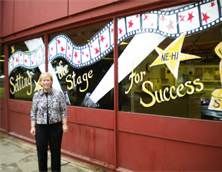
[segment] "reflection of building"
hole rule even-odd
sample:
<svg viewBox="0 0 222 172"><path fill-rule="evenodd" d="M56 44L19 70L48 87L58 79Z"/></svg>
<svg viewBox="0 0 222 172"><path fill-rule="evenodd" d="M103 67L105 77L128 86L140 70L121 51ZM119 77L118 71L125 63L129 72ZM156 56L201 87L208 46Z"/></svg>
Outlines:
<svg viewBox="0 0 222 172"><path fill-rule="evenodd" d="M27 97L25 87L26 78L23 78L23 86L18 87L16 96L10 96L10 89L12 84L8 86L10 76L24 75L28 69L24 67L38 62L25 59L29 55L35 60L24 42L36 38L41 38L47 46L46 56L51 64L55 69L61 59L66 67L66 75L60 75L59 84L66 87L71 103L69 107L69 124L71 129L64 139L63 148L65 153L69 152L71 156L115 170L124 171L124 169L135 171L166 170L206 170L213 171L222 169L222 141L221 137L222 125L219 121L201 119L201 100L209 99L213 90L221 87L218 65L220 60L212 51L221 40L221 12L217 11L221 8L219 1L208 1L191 6L187 5L188 1L158 1L120 1L116 0L104 1L89 1L82 3L76 0L63 2L59 1L52 2L48 0L39 2L14 0L12 1L0 1L0 8L3 15L0 15L0 33L1 55L4 47L5 69L4 95L0 99L0 128L4 131L27 140L33 140L29 133L29 114L31 103L31 97ZM171 59L177 57L175 52L168 51L167 47L175 41L182 31L189 33L182 44L181 53L195 55L202 58L193 60L180 61L177 67L166 62ZM165 63L158 66L149 67L163 50ZM82 106L83 101L88 94L91 101L100 105L95 108ZM22 63L14 56L15 60L8 59L12 54L20 49L24 54ZM30 70L35 73L34 80L38 78L41 70L38 66ZM155 104L148 108L141 105L141 98L146 106L155 99ZM9 68L13 70L8 77L8 64L14 64ZM172 73L176 72L178 66L178 81ZM132 83L132 88L128 94L124 93ZM136 72L132 79L129 78L132 71ZM159 10L169 6L170 14L167 9ZM197 16L203 13L205 17ZM192 9L196 12L191 14Z"/></svg>

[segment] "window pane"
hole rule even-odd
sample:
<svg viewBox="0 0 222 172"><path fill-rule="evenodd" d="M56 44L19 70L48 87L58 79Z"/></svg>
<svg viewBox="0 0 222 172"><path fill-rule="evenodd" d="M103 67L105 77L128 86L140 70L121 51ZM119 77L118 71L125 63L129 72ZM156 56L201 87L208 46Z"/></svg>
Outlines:
<svg viewBox="0 0 222 172"><path fill-rule="evenodd" d="M112 22L104 22L96 23L81 27L67 30L51 35L48 49L49 67L49 71L56 75L54 82L57 82L54 86L58 89L62 89L66 95L67 103L72 105L94 107L108 109L113 109L113 66L113 49Z"/></svg>
<svg viewBox="0 0 222 172"><path fill-rule="evenodd" d="M218 45L222 40L221 24L216 24L208 25L200 29L192 30L193 34L183 34L178 32L178 26L182 31L186 25L174 25L173 17L162 11L158 14L150 13L138 14L121 18L118 20L119 76L119 109L122 111L137 112L145 114L154 114L170 116L176 116L189 118L216 119L222 119L222 101L221 76L222 67L221 63L222 53L222 44ZM181 10L171 11L177 16L181 15L186 13L186 8ZM165 27L163 22L170 21L172 18L172 23ZM196 6L194 10L200 10ZM215 46L218 49L215 53ZM173 29L173 28L175 28L175 35Z"/></svg>
<svg viewBox="0 0 222 172"><path fill-rule="evenodd" d="M20 42L17 42L9 46L10 47L10 51L9 64L8 63L9 69L9 90L10 98L16 99L27 100L32 100L32 96L35 91L38 90L38 84L37 84L39 76L44 71L45 61L45 55L44 44L42 38L35 38L37 39L28 40Z"/></svg>

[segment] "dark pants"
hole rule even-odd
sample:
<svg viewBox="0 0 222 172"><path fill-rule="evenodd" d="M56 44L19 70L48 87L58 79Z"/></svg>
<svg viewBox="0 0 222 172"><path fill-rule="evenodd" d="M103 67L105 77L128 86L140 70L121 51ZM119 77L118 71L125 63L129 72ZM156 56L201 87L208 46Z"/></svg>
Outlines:
<svg viewBox="0 0 222 172"><path fill-rule="evenodd" d="M48 146L49 146L51 154L51 166L52 172L60 172L61 170L61 147L63 131L62 128L62 123L57 123L55 124L45 125L43 124L39 125L38 123L36 126L36 141L37 151L39 170L41 172L47 172L47 159Z"/></svg>

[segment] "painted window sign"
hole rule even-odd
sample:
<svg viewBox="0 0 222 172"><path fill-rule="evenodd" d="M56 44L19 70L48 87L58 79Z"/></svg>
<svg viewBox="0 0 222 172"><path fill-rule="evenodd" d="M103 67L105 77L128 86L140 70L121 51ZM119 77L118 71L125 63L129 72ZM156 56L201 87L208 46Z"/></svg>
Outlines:
<svg viewBox="0 0 222 172"><path fill-rule="evenodd" d="M118 25L120 57L118 61L119 69L119 109L123 111L127 111L156 114L197 118L222 119L222 113L219 112L221 99L212 99L221 92L213 90L221 87L219 67L218 56L214 53L214 49L221 41L221 2L217 1L203 1L201 2L137 15L127 16L119 19ZM215 104L213 109L211 104Z"/></svg>
<svg viewBox="0 0 222 172"><path fill-rule="evenodd" d="M75 32L72 30L66 31L66 35L58 35L52 38L49 44L49 61L52 61L52 66L49 65L49 70L52 73L56 73L59 79L59 82L62 83L64 89L67 90L68 96L67 98L71 100L71 104L97 107L99 106L98 101L102 100L106 94L99 93L94 95L89 92L96 87L95 82L100 81L101 75L104 75L107 69L113 62L112 52L113 46L113 41L111 41L111 37L114 37L110 30L112 26L109 24L104 26L102 30L98 32L93 37L87 38L83 38L89 40L84 44L83 39L78 45L70 40L68 36L73 37L72 32ZM112 109L113 105L113 92L110 92L110 100L108 104L105 108ZM97 101L87 101L89 96L94 97ZM75 102L73 96L73 95L79 94ZM63 71L66 71L66 75L64 75ZM77 35L76 39L80 39ZM113 85L112 81L110 85ZM81 100L83 102L78 102ZM101 108L101 101L100 106Z"/></svg>
<svg viewBox="0 0 222 172"><path fill-rule="evenodd" d="M91 101L87 101L89 96L91 95L92 89L95 89L100 80L113 63L113 42L110 42L108 37L113 37L110 32L109 32L104 29L100 32L100 38L92 37L89 42L90 36L86 37L86 35L95 35L95 29L100 30L103 23L87 26L86 26L88 34L85 32L86 28L82 28L77 31L73 30L63 31L71 37L77 38L77 40L81 40L80 45L86 40L87 45L80 46L75 44L75 41L72 42L69 37L63 34L55 34L58 36L52 36L48 46L48 69L53 75L53 87L63 90L66 95L67 103L72 105L100 107L100 108L113 109L113 91L111 90L105 93L100 94L99 99L97 93L93 96L97 98L98 103ZM19 68L28 69L39 69L40 72L44 71L44 54L39 53L39 51L31 51L27 52L17 51L10 56L11 61L9 63L10 75L12 71L22 70ZM38 50L41 48L42 52L44 52L44 45L42 41L30 40L27 41L32 50ZM29 65L24 65L26 55L29 59L33 57L37 57L36 62ZM14 76L11 76L12 80L10 84L12 91L16 80ZM18 53L20 53L20 60L16 64L14 60ZM35 88L33 91L38 89L38 79L33 81L35 84ZM11 90L11 98L15 98L14 94ZM104 42L104 46L107 50L103 50L102 42ZM78 32L82 36L74 36ZM102 27L110 29L110 27L106 26ZM16 73L16 77L20 77L18 73ZM84 31L84 35L80 33ZM98 47L98 41L100 42ZM19 91L25 88L21 88Z"/></svg>
<svg viewBox="0 0 222 172"><path fill-rule="evenodd" d="M142 85L142 90L146 93L152 97L152 101L149 103L145 103L141 97L140 101L140 105L141 104L145 107L149 107L153 106L156 102L160 103L164 101L170 101L170 99L174 100L178 97L183 97L187 94L193 94L196 92L200 92L204 89L204 84L202 82L201 83L199 78L196 79L192 81L186 81L183 85L183 83L175 87L175 86L168 87L164 88L164 90L160 89L158 94L155 90L155 94L154 94L148 90L146 85L152 89L153 89L153 83L149 81L144 82ZM182 53L181 50L183 42L185 35L182 35L179 37L169 45L168 46L165 50L163 50L157 47L156 50L158 52L158 56L155 60L149 67L152 67L157 65L161 65L165 64L175 79L176 81L178 78L178 74L180 61L182 61L201 58L199 57L194 55L186 54Z"/></svg>
<svg viewBox="0 0 222 172"><path fill-rule="evenodd" d="M45 57L44 53L45 49L42 39L43 38L36 38L36 39L24 41L25 42L19 42L15 44L10 46L10 51L11 55L9 58L8 68L9 76L9 90L10 98L20 99L25 100L31 100L33 94L36 89L38 89L38 83L37 83L39 75L41 74L41 72L45 71L44 60L45 62ZM38 45L37 47L34 45Z"/></svg>
<svg viewBox="0 0 222 172"><path fill-rule="evenodd" d="M104 90L94 93L98 88L101 83L102 78L104 78L108 70L114 70L110 69L113 62L113 31L110 30L114 27L108 22L101 22L93 25L89 25L78 29L72 29L63 31L64 34L56 33L51 36L51 40L48 47L48 56L50 63L48 67L49 71L55 74L59 84L58 89L66 90L65 91L68 102L73 105L102 108L107 109L113 109L113 89L104 92ZM111 86L114 85L112 78L109 78Z"/></svg>
<svg viewBox="0 0 222 172"><path fill-rule="evenodd" d="M118 20L118 39L119 53L118 64L119 74L118 78L119 84L119 109L125 111L132 111L146 113L192 117L194 110L198 117L202 115L200 110L206 101L211 98L211 94L214 89L221 86L219 78L220 74L218 64L218 56L212 53L217 44L221 41L220 36L212 36L212 32L221 35L220 31L221 21L222 1L211 1L207 0L196 3L154 11L123 17ZM113 109L114 70L112 52L114 47L113 30L113 21L88 26L64 31L63 34L57 33L51 36L48 48L49 71L54 75L55 87L64 91L67 95L67 102L73 105ZM14 60L16 52L10 57L9 66L10 72L22 66L30 70L31 66L24 66L25 52L22 57L23 61L22 64ZM38 54L38 48L36 44L35 49L29 52L36 57L36 66L42 66L42 61L34 53ZM173 112L170 107L183 104L187 105ZM196 108L187 108L192 101L196 104ZM213 77L207 77L207 72L214 72ZM83 39L82 35L87 35Z"/></svg>

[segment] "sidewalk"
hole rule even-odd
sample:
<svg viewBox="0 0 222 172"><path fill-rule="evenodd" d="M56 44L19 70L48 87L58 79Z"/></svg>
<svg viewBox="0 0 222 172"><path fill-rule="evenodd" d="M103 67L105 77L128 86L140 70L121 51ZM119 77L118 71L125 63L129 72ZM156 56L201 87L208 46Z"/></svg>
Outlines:
<svg viewBox="0 0 222 172"><path fill-rule="evenodd" d="M35 145L33 145L16 138L0 132L0 172L38 172L37 156L36 153ZM67 158L63 156L62 159L62 164L61 171L64 172L104 172L104 170L99 167L94 166L90 164L84 163L73 159ZM47 163L50 164L50 162Z"/></svg>

